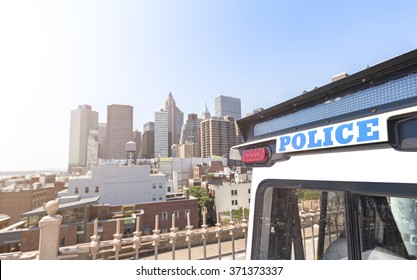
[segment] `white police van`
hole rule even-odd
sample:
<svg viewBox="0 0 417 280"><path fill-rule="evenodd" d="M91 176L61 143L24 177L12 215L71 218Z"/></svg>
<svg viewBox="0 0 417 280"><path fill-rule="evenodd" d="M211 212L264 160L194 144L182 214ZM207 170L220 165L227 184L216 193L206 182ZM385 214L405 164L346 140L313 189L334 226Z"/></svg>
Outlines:
<svg viewBox="0 0 417 280"><path fill-rule="evenodd" d="M417 105L417 49L329 84L238 121L238 125L245 140L244 144L233 147L230 152L230 159L240 160L253 169L247 259L417 259L417 153Z"/></svg>

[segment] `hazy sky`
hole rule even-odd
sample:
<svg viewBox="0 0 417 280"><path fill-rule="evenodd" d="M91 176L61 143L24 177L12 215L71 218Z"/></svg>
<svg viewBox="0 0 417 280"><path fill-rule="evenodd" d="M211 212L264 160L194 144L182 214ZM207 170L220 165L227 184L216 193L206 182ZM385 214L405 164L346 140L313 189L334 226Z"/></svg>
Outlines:
<svg viewBox="0 0 417 280"><path fill-rule="evenodd" d="M66 168L68 162L70 111L82 104L88 104L99 113L99 122L106 122L107 104L126 104L134 106L134 129L143 130L143 124L154 120L154 112L161 109L170 90L185 117L190 113L202 114L206 102L210 111L214 115L214 98L220 94L241 98L243 115L256 108L267 108L319 86L329 83L331 76L345 71L352 74L363 69L417 48L417 1L278 1L234 1L230 0L184 1L102 1L37 1L1 0L0 8L0 171L54 168Z"/></svg>

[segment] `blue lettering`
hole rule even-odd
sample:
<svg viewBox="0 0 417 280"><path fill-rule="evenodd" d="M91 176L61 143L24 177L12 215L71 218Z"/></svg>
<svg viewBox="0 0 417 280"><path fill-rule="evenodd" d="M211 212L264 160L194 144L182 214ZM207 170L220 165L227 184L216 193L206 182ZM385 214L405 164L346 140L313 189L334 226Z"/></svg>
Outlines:
<svg viewBox="0 0 417 280"><path fill-rule="evenodd" d="M353 137L353 135L349 135L345 138L344 136L343 138L343 132L346 128L348 131L352 131L353 127L353 123L346 123L348 124L343 124L336 128L335 135L336 141L340 143L341 144L347 144L352 141Z"/></svg>
<svg viewBox="0 0 417 280"><path fill-rule="evenodd" d="M291 142L294 149L298 150L302 149L305 145L306 141L306 136L302 133L298 133L293 137L292 142Z"/></svg>
<svg viewBox="0 0 417 280"><path fill-rule="evenodd" d="M286 146L290 143L291 139L290 136L282 136L284 137L280 137L280 146L279 151L282 152L286 151Z"/></svg>
<svg viewBox="0 0 417 280"><path fill-rule="evenodd" d="M375 119L371 119L357 122L357 125L359 129L359 135L357 139L358 142L362 142L366 141L377 140L379 139L379 131L373 131L371 134L371 128L373 127L377 127L378 125L378 118L373 118Z"/></svg>
<svg viewBox="0 0 417 280"><path fill-rule="evenodd" d="M309 137L309 141L308 148L322 147L322 140L316 140L316 138L317 130L313 130L308 132Z"/></svg>
<svg viewBox="0 0 417 280"><path fill-rule="evenodd" d="M324 128L323 130L325 138L324 139L323 146L329 146L333 145L333 141L331 139L331 132L333 131L333 127L326 127L328 128Z"/></svg>

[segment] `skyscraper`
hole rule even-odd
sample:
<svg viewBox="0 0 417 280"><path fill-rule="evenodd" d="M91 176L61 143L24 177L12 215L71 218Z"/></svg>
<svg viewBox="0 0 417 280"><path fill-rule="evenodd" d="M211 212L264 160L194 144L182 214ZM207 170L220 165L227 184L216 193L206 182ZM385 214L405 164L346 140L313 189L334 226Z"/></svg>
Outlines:
<svg viewBox="0 0 417 280"><path fill-rule="evenodd" d="M132 134L132 139L136 144L136 152L137 158L140 154L142 143L142 133L136 129Z"/></svg>
<svg viewBox="0 0 417 280"><path fill-rule="evenodd" d="M198 143L199 141L199 129L200 127L201 119L198 119L197 114L189 114L186 123L182 126L181 133L181 137L180 144L183 144L187 142L190 143Z"/></svg>
<svg viewBox="0 0 417 280"><path fill-rule="evenodd" d="M201 122L201 157L205 158L213 156L219 156L228 158L229 154L230 148L235 145L241 144L243 141L235 120L229 116L227 117L213 117L209 119L206 119Z"/></svg>
<svg viewBox="0 0 417 280"><path fill-rule="evenodd" d="M178 144L180 143L181 131L181 127L182 129L184 115L182 111L176 106L176 102L173 98L172 93L170 92L166 101L165 102L165 111L168 112L168 121L169 143L169 147L174 144Z"/></svg>
<svg viewBox="0 0 417 280"><path fill-rule="evenodd" d="M238 98L220 95L215 98L215 116L218 117L222 117L229 116L233 117L235 121L239 120L241 117L241 100Z"/></svg>
<svg viewBox="0 0 417 280"><path fill-rule="evenodd" d="M153 122L149 122L143 125L143 127L142 144L140 157L143 158L154 158L155 153L154 151L155 131L155 123Z"/></svg>
<svg viewBox="0 0 417 280"><path fill-rule="evenodd" d="M126 143L132 140L133 122L133 107L129 105L108 105L107 110L107 119L105 155L105 159L122 159L126 158L126 154L125 147Z"/></svg>
<svg viewBox="0 0 417 280"><path fill-rule="evenodd" d="M99 123L98 126L98 146L99 144L98 157L100 159L104 159L105 157L105 144L106 132L107 124L105 123Z"/></svg>
<svg viewBox="0 0 417 280"><path fill-rule="evenodd" d="M170 153L169 137L168 128L168 112L166 111L162 111L162 110L158 112L155 112L155 130L154 147L155 157L168 157Z"/></svg>
<svg viewBox="0 0 417 280"><path fill-rule="evenodd" d="M180 157L200 157L200 124L202 120L197 118L197 114L189 114L186 123L182 126L180 143L179 150Z"/></svg>
<svg viewBox="0 0 417 280"><path fill-rule="evenodd" d="M90 135L90 131L98 129L98 112L92 110L91 105L81 105L76 109L71 111L69 153L68 170L71 170L72 167L87 167L87 146L88 138Z"/></svg>

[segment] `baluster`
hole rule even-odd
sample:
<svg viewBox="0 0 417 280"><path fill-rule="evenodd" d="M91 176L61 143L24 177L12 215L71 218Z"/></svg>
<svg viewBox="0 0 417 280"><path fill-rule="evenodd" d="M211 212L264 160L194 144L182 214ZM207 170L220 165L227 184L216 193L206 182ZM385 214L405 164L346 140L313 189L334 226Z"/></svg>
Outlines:
<svg viewBox="0 0 417 280"><path fill-rule="evenodd" d="M175 246L178 235L177 233L178 229L175 225L175 214L172 214L172 227L170 229L171 233L170 231L169 237L170 235L170 239L169 243L172 244L172 259L175 260Z"/></svg>
<svg viewBox="0 0 417 280"><path fill-rule="evenodd" d="M203 241L203 247L204 259L205 261L207 257L206 252L206 241L208 233L208 225L206 223L207 209L205 206L202 210L203 220L202 230L201 233Z"/></svg>
<svg viewBox="0 0 417 280"><path fill-rule="evenodd" d="M98 234L98 219L95 219L94 222L94 232L93 236L90 237L91 240L90 245L90 249L91 255L93 260L96 260L99 249L100 236Z"/></svg>
<svg viewBox="0 0 417 280"><path fill-rule="evenodd" d="M235 260L235 246L234 233L236 228L235 223L233 219L232 210L230 210L230 220L229 225L230 223L229 231L229 235L231 235L232 247L232 259Z"/></svg>
<svg viewBox="0 0 417 280"><path fill-rule="evenodd" d="M160 234L159 225L159 217L157 214L155 217L155 229L153 230L152 241L152 246L154 246L154 259L157 260L158 258L158 250L160 239L160 237L159 232Z"/></svg>
<svg viewBox="0 0 417 280"><path fill-rule="evenodd" d="M245 208L242 208L242 219L241 224L242 230L244 234L245 242L245 253L247 249L247 227L248 229L247 219L245 217Z"/></svg>
<svg viewBox="0 0 417 280"><path fill-rule="evenodd" d="M113 243L113 250L115 253L115 260L118 260L119 258L119 254L121 247L121 239L123 235L123 234L120 233L120 219L117 219L116 222L116 233L112 236L114 236Z"/></svg>
<svg viewBox="0 0 417 280"><path fill-rule="evenodd" d="M309 219L311 223L311 239L312 243L313 257L314 261L316 258L315 241L314 238L315 234L314 233L314 214L312 209L310 209L308 215Z"/></svg>
<svg viewBox="0 0 417 280"><path fill-rule="evenodd" d="M223 230L221 226L220 216L218 210L216 213L217 217L217 221L216 226L217 226L216 231L216 236L218 239L218 252L219 260L221 260L221 234Z"/></svg>
<svg viewBox="0 0 417 280"><path fill-rule="evenodd" d="M186 240L188 243L188 259L191 260L191 243L193 235L194 234L192 230L193 226L191 226L190 221L190 212L187 212L187 224L186 228L187 230L185 234L186 236Z"/></svg>
<svg viewBox="0 0 417 280"><path fill-rule="evenodd" d="M135 258L136 260L139 259L139 252L141 245L141 236L142 232L140 230L140 217L137 217L136 220L136 231L133 233L134 237L132 238L133 246L132 246L135 252Z"/></svg>

